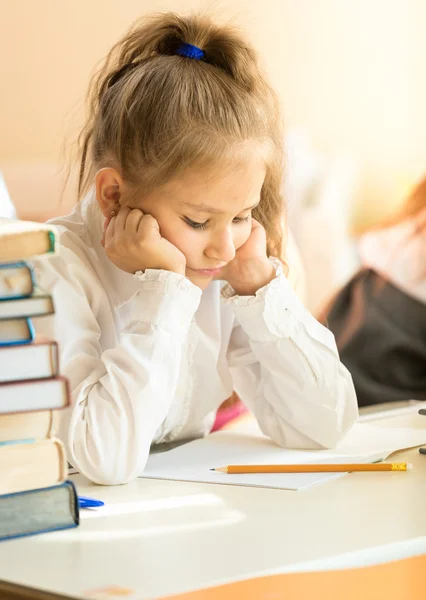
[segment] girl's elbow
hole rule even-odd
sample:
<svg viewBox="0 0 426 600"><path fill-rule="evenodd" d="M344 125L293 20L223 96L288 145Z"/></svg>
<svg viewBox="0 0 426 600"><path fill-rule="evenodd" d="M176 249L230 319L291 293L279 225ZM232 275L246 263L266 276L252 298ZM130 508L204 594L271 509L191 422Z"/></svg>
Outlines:
<svg viewBox="0 0 426 600"><path fill-rule="evenodd" d="M135 480L138 476L138 471L129 466L112 464L105 464L101 462L97 464L90 463L90 465L82 463L79 468L80 472L92 482L98 485L111 486L127 484Z"/></svg>
<svg viewBox="0 0 426 600"><path fill-rule="evenodd" d="M127 484L135 480L137 476L130 473L113 473L106 471L99 471L101 470L91 473L82 473L94 483L98 485L108 486L123 485Z"/></svg>
<svg viewBox="0 0 426 600"><path fill-rule="evenodd" d="M112 440L109 440L108 448L103 452L101 448L97 448L93 451L87 448L81 449L74 447L73 458L73 463L82 474L95 484L109 486L126 484L135 480L143 471L145 467L148 455L144 459L139 461L135 459L139 454L138 449L127 447L125 451L121 452L112 444Z"/></svg>

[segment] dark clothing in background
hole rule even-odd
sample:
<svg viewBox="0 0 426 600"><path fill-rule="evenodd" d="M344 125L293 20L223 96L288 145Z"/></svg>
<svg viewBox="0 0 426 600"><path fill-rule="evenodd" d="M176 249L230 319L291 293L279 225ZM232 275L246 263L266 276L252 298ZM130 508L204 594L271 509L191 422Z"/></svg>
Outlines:
<svg viewBox="0 0 426 600"><path fill-rule="evenodd" d="M335 336L342 363L348 368L352 375L357 394L359 407L384 402L413 399L426 400L426 305L408 295L371 270L365 269L357 273L332 301L319 320L328 326Z"/></svg>

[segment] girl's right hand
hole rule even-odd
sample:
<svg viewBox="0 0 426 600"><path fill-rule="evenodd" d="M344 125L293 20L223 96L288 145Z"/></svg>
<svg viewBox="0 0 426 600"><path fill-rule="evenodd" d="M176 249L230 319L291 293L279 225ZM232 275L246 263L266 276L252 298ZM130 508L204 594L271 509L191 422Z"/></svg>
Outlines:
<svg viewBox="0 0 426 600"><path fill-rule="evenodd" d="M160 269L174 272L185 275L186 261L184 254L173 245L161 236L158 223L150 214L145 214L140 210L122 206L116 216L111 217L105 221L102 242L108 257L116 266L126 272L134 274L138 271L144 271L148 269Z"/></svg>

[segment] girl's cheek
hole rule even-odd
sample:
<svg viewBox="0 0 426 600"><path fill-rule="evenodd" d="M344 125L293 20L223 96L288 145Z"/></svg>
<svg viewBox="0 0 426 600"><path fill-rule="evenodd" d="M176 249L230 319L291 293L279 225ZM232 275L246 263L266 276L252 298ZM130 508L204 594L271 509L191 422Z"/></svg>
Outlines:
<svg viewBox="0 0 426 600"><path fill-rule="evenodd" d="M237 250L247 242L250 236L251 232L251 224L248 224L241 227L241 231L236 234L234 238L234 245L236 250Z"/></svg>
<svg viewBox="0 0 426 600"><path fill-rule="evenodd" d="M186 256L190 253L193 248L197 246L197 242L199 242L199 235L197 238L197 232L194 233L190 228L183 224L175 223L172 227L160 227L161 235L180 250Z"/></svg>

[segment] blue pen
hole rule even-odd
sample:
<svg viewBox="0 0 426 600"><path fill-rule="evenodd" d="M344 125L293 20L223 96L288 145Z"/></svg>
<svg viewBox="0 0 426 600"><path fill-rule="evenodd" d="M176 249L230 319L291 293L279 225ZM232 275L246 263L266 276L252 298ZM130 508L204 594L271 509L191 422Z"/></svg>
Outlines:
<svg viewBox="0 0 426 600"><path fill-rule="evenodd" d="M88 497L84 496L78 496L79 506L81 508L92 508L104 506L104 502L103 501Z"/></svg>

